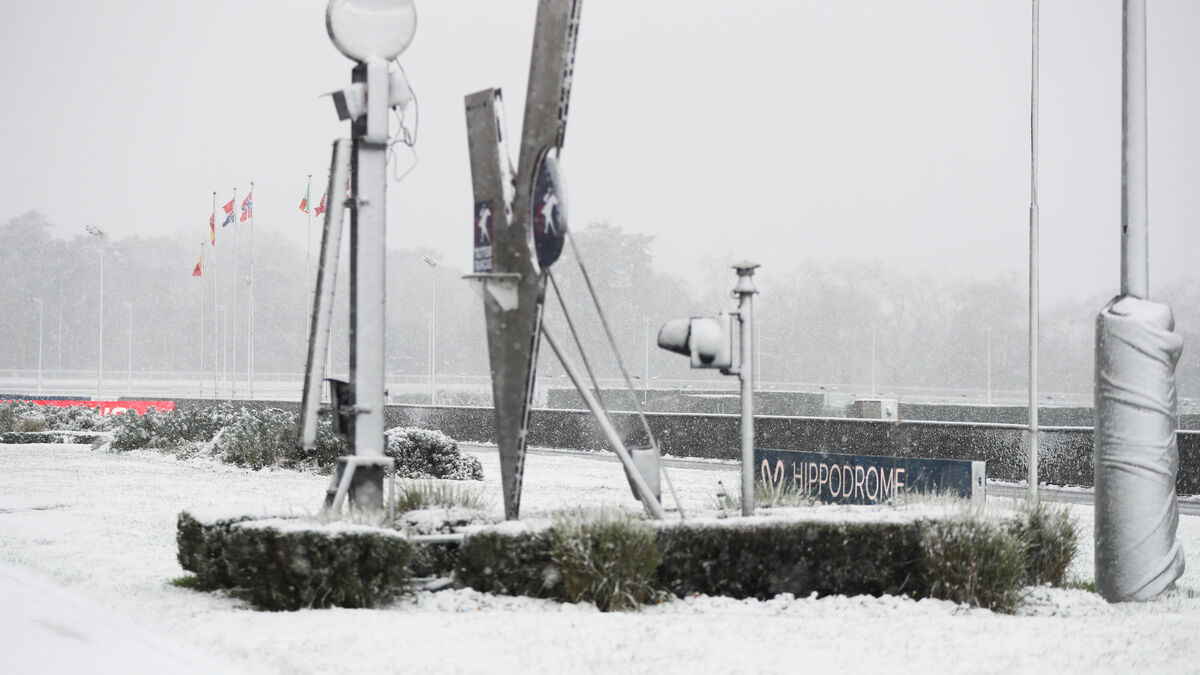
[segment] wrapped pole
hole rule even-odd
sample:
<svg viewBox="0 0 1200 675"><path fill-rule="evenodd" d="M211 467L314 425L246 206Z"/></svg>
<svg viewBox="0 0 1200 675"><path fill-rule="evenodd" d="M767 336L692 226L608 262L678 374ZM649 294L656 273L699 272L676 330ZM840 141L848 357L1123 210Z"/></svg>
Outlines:
<svg viewBox="0 0 1200 675"><path fill-rule="evenodd" d="M1171 588L1184 569L1184 555L1176 536L1179 513L1175 489L1179 463L1176 441L1176 409L1175 368L1182 351L1182 338L1174 332L1174 319L1169 307L1149 301L1148 266L1146 65L1145 0L1124 0L1123 41L1122 164L1122 241L1121 294L1100 311L1096 327L1094 467L1095 477L1095 581L1097 591L1109 601L1149 601Z"/></svg>
<svg viewBox="0 0 1200 675"><path fill-rule="evenodd" d="M1184 554L1176 537L1178 510L1175 486L1180 461L1176 441L1176 395L1174 371L1182 350L1182 338L1174 332L1173 315L1167 306L1128 296L1115 299L1098 315L1096 331L1097 344L1095 398L1095 581L1097 591L1109 601L1150 601L1169 588L1184 571Z"/></svg>

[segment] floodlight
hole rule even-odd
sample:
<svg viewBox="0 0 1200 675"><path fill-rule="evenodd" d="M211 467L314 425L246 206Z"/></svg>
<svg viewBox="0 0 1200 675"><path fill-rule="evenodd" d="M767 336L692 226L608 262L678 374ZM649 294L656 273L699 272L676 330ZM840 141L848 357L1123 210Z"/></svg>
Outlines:
<svg viewBox="0 0 1200 675"><path fill-rule="evenodd" d="M416 14L412 0L330 0L326 14L327 30L333 44L345 55L352 60L363 62L374 59L391 60L404 51L411 42L415 32Z"/></svg>

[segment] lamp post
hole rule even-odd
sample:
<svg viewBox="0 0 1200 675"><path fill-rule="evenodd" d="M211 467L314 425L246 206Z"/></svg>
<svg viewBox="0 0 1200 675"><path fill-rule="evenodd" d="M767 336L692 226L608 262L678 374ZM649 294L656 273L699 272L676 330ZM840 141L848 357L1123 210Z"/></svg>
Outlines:
<svg viewBox="0 0 1200 675"><path fill-rule="evenodd" d="M104 245L106 233L103 229L93 225L88 225L84 227L88 234L99 238L100 243L99 268L99 313L98 368L96 400L102 400L103 362L103 350L104 342L103 338L104 318Z"/></svg>
<svg viewBox="0 0 1200 675"><path fill-rule="evenodd" d="M132 395L132 343L133 335L132 331L133 323L132 303L127 301L123 303L127 307L128 313L128 341L127 372L127 395Z"/></svg>
<svg viewBox="0 0 1200 675"><path fill-rule="evenodd" d="M37 368L38 375L37 382L37 392L39 396L43 393L43 376L42 367L43 345L43 300L40 298L33 298L37 304L39 313L38 353Z"/></svg>
<svg viewBox="0 0 1200 675"><path fill-rule="evenodd" d="M422 256L422 260L431 268L431 313L429 335L429 361L430 405L436 405L436 374L435 369L436 347L435 337L436 311L436 269L439 263L428 256Z"/></svg>

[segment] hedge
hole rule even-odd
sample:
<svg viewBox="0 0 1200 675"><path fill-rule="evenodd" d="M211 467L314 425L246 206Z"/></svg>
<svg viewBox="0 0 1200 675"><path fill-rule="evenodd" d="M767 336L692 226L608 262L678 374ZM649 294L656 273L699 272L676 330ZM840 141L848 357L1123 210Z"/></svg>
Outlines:
<svg viewBox="0 0 1200 675"><path fill-rule="evenodd" d="M409 568L414 549L405 536L392 530L341 523L318 524L276 519L240 523L233 526L226 541L224 556L237 595L246 598L255 608L275 611L330 607L369 608L389 601L409 588L411 576Z"/></svg>

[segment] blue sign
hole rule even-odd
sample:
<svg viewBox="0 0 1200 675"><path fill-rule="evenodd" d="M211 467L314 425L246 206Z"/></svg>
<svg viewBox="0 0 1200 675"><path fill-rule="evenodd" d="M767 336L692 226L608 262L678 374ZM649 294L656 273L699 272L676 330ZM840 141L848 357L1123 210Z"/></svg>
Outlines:
<svg viewBox="0 0 1200 675"><path fill-rule="evenodd" d="M756 481L770 491L793 490L810 494L823 503L856 504L881 504L906 493L945 494L967 498L982 498L985 490L985 462L979 461L839 454L755 448Z"/></svg>
<svg viewBox="0 0 1200 675"><path fill-rule="evenodd" d="M494 200L476 202L474 218L474 265L473 270L476 274L493 272L494 241L495 227L495 205Z"/></svg>
<svg viewBox="0 0 1200 675"><path fill-rule="evenodd" d="M535 177L531 198L532 220L535 248L539 265L546 269L560 257L567 227L562 183L556 159L550 154L546 154L539 164Z"/></svg>

